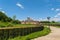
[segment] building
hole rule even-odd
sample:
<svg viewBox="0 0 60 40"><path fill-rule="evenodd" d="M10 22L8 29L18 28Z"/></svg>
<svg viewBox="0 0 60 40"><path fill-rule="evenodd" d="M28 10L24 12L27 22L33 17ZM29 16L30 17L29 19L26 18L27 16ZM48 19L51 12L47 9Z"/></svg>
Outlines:
<svg viewBox="0 0 60 40"><path fill-rule="evenodd" d="M33 20L29 17L26 17L28 18L24 21L21 21L21 24L39 24L39 21L35 21Z"/></svg>

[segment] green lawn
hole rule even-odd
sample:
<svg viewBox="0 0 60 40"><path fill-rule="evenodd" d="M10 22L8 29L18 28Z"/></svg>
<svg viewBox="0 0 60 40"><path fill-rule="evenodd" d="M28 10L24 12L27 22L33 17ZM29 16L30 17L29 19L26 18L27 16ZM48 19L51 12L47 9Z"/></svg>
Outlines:
<svg viewBox="0 0 60 40"><path fill-rule="evenodd" d="M50 29L46 27L45 26L44 30L32 33L28 35L24 36L19 36L11 39L11 38L8 40L28 40L38 37L44 36L50 33Z"/></svg>
<svg viewBox="0 0 60 40"><path fill-rule="evenodd" d="M14 27L35 27L37 25L29 24L15 24Z"/></svg>
<svg viewBox="0 0 60 40"><path fill-rule="evenodd" d="M1 22L0 20L0 27L35 27L37 25L29 24L14 24L10 22Z"/></svg>

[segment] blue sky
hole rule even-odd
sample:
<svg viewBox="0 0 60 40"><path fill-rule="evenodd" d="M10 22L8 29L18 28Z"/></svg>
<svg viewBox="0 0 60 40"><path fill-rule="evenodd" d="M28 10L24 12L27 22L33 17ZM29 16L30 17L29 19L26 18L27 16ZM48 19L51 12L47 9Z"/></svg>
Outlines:
<svg viewBox="0 0 60 40"><path fill-rule="evenodd" d="M60 17L60 0L0 0L0 11L4 12L10 17L14 16L15 15L16 15L16 19L23 20L24 20L28 17L30 17L35 20L46 20L46 17L49 17L47 16L51 17L51 20L59 21L60 20L59 15Z"/></svg>

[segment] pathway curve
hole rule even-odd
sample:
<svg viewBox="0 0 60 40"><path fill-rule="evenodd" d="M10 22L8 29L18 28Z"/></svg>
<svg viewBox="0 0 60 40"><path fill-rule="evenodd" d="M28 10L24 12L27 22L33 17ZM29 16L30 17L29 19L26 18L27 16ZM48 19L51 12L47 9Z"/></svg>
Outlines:
<svg viewBox="0 0 60 40"><path fill-rule="evenodd" d="M39 37L32 40L60 40L60 28L50 26L52 27L50 27L51 29L51 33L45 36Z"/></svg>

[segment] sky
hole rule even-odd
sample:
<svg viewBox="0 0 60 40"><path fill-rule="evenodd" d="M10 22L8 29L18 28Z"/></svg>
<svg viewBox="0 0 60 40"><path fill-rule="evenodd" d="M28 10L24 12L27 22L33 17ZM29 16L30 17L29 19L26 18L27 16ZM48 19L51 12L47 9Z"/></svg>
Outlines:
<svg viewBox="0 0 60 40"><path fill-rule="evenodd" d="M24 20L28 17L29 17L35 20L40 20L38 21L43 20L43 21L48 19L47 18L47 17L51 17L51 20L54 21L60 21L60 0L0 0L0 11L5 12L3 13L7 13L5 14L9 16L10 17L14 17L12 16L16 15L16 19L20 20Z"/></svg>

